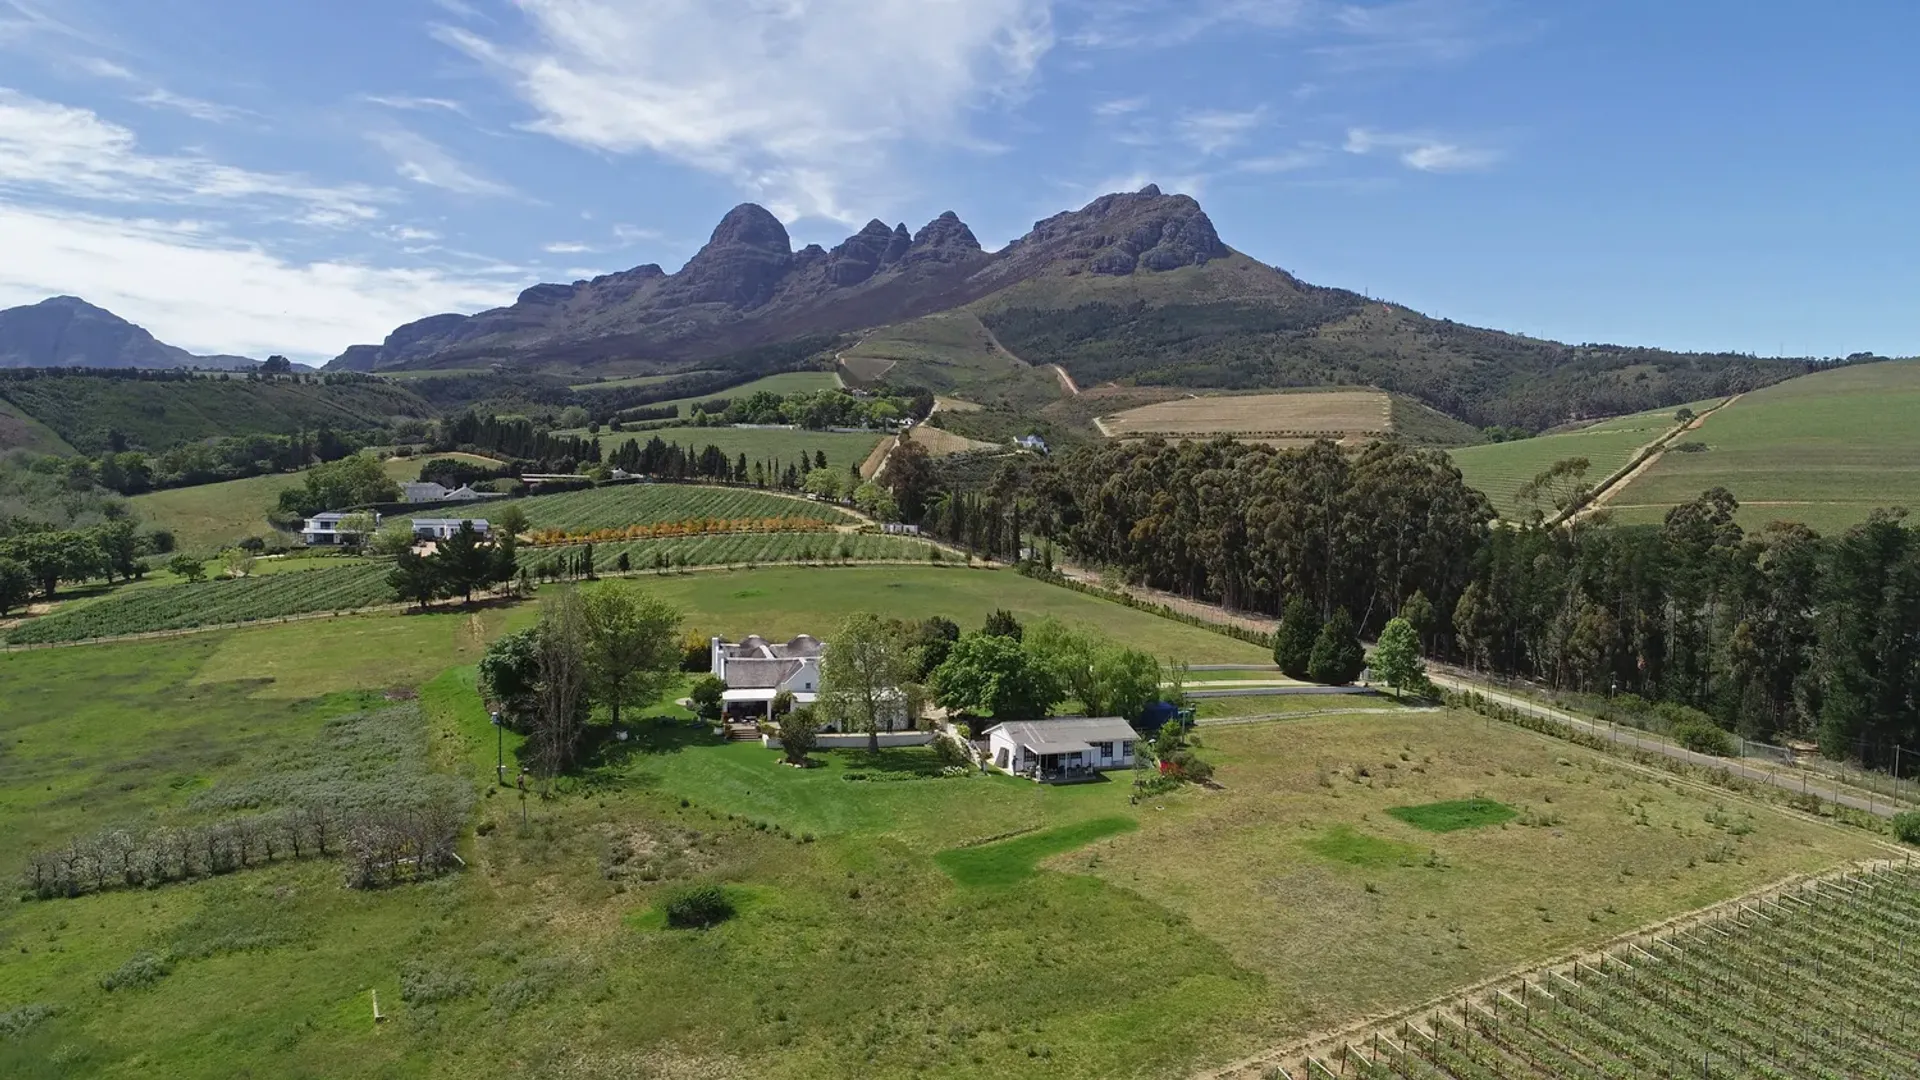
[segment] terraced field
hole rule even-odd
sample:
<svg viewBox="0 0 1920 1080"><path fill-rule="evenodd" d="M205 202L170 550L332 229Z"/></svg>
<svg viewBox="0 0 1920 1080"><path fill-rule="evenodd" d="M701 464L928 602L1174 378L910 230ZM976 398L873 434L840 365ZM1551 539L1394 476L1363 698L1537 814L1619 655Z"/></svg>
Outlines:
<svg viewBox="0 0 1920 1080"><path fill-rule="evenodd" d="M1906 360L1855 366L1804 376L1745 395L1706 419L1681 441L1702 444L1700 452L1666 452L1655 465L1618 492L1610 505L1618 521L1656 524L1670 507L1715 486L1728 488L1743 505L1738 520L1751 530L1775 520L1802 522L1830 534L1862 521L1875 507L1900 506L1920 512L1920 385L1920 361Z"/></svg>
<svg viewBox="0 0 1920 1080"><path fill-rule="evenodd" d="M533 527L579 532L595 529L696 519L805 518L852 524L859 519L831 505L766 493L752 489L673 484L631 484L528 498L518 502Z"/></svg>
<svg viewBox="0 0 1920 1080"><path fill-rule="evenodd" d="M1502 517L1518 517L1523 511L1515 496L1520 487L1561 460L1586 457L1590 464L1584 480L1594 486L1630 463L1639 450L1674 428L1677 409L1664 409L1605 420L1572 432L1543 435L1511 442L1461 448L1449 452L1468 484L1486 494ZM1718 402L1700 402L1687 407L1698 414Z"/></svg>
<svg viewBox="0 0 1920 1080"><path fill-rule="evenodd" d="M260 620L292 615L346 610L395 602L386 580L391 564L369 561L332 568L128 590L72 610L53 614L18 625L5 638L8 644L50 643Z"/></svg>

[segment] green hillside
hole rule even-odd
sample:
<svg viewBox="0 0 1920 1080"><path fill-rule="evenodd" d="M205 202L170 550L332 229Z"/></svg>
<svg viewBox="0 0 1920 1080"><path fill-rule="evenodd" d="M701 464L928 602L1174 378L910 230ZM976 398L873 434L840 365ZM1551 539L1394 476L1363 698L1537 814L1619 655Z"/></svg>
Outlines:
<svg viewBox="0 0 1920 1080"><path fill-rule="evenodd" d="M1630 463L1640 450L1674 428L1677 409L1660 409L1606 420L1579 429L1510 442L1466 447L1449 452L1469 485L1485 493L1501 516L1516 517L1523 511L1515 496L1517 489L1561 460L1586 457L1590 464L1584 480L1594 487ZM1697 402L1688 407L1698 414L1716 402Z"/></svg>
<svg viewBox="0 0 1920 1080"><path fill-rule="evenodd" d="M0 453L16 450L53 454L71 454L75 451L55 432L3 398L0 398Z"/></svg>
<svg viewBox="0 0 1920 1080"><path fill-rule="evenodd" d="M183 442L218 436L264 433L285 434L326 425L348 430L380 426L395 418L433 416L433 408L406 388L376 380L321 383L217 377L183 378L64 374L0 377L0 397L21 414L37 421L80 452L94 454L110 449L109 432L119 432L131 448L162 450Z"/></svg>
<svg viewBox="0 0 1920 1080"><path fill-rule="evenodd" d="M1715 486L1727 488L1741 501L1740 522L1750 529L1778 519L1805 523L1827 534L1864 520L1875 507L1899 506L1920 509L1920 360L1901 360L1847 367L1810 375L1745 395L1707 419L1681 442L1703 444L1703 451L1665 453L1654 466L1616 494L1611 504L1618 520L1630 523L1658 523L1669 508Z"/></svg>

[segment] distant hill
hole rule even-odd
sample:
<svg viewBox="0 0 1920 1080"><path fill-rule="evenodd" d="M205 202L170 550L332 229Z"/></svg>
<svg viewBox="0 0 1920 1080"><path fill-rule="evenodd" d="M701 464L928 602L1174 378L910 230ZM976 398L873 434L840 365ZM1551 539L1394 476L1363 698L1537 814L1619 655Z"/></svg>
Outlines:
<svg viewBox="0 0 1920 1080"><path fill-rule="evenodd" d="M814 244L794 252L784 226L766 210L748 203L728 212L703 248L676 274L652 265L571 284L536 284L510 306L472 315L438 315L399 327L380 344L353 346L327 366L358 371L486 367L592 374L689 370L715 358L806 336L849 335L842 359L852 378L907 381L1032 408L1061 393L1065 383L1037 369L1057 363L1082 387L1108 382L1238 389L1364 384L1402 393L1467 422L1544 428L1569 419L1635 411L1763 386L1808 370L1806 362L1599 345L1572 346L1456 324L1342 289L1316 286L1232 250L1194 199L1149 188L1101 197L1082 208L1045 219L1001 251L985 252L959 217L946 212L916 232L875 221L829 251Z"/></svg>
<svg viewBox="0 0 1920 1080"><path fill-rule="evenodd" d="M258 362L245 357L224 355L201 356L159 341L143 328L74 296L57 296L36 304L0 310L0 368L111 368L162 369L187 367L241 370L253 368Z"/></svg>
<svg viewBox="0 0 1920 1080"><path fill-rule="evenodd" d="M380 427L395 419L433 417L437 410L409 389L383 380L359 379L322 383L316 377L255 379L238 375L193 376L125 371L53 372L0 372L0 450L35 449L58 452L67 447L89 455L117 447L161 452L181 443L219 436L259 434L290 434L327 425L342 431Z"/></svg>

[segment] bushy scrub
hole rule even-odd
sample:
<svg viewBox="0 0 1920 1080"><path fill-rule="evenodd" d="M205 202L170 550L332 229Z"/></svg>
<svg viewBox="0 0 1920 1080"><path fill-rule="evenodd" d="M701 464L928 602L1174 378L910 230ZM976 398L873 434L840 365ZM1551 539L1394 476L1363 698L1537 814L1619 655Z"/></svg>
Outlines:
<svg viewBox="0 0 1920 1080"><path fill-rule="evenodd" d="M1730 756L1734 754L1735 748L1732 735L1702 714L1696 717L1685 718L1673 724L1672 734L1676 742L1691 751L1719 756Z"/></svg>
<svg viewBox="0 0 1920 1080"><path fill-rule="evenodd" d="M1891 827L1894 837L1904 843L1920 846L1920 811L1905 811L1894 816L1891 821Z"/></svg>
<svg viewBox="0 0 1920 1080"><path fill-rule="evenodd" d="M661 904L668 925L677 928L707 928L718 924L735 915L735 906L722 888L713 884L696 884L677 887L666 892Z"/></svg>
<svg viewBox="0 0 1920 1080"><path fill-rule="evenodd" d="M101 977L100 986L106 991L152 986L172 971L172 961L170 957L143 951L132 957L119 968Z"/></svg>

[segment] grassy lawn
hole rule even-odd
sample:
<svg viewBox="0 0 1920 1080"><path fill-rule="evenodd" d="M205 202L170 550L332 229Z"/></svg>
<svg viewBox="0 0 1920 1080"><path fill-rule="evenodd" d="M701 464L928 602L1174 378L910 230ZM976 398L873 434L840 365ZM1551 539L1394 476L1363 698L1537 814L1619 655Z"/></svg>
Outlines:
<svg viewBox="0 0 1920 1080"><path fill-rule="evenodd" d="M337 862L275 863L204 881L0 907L0 1012L41 1004L53 1011L23 1036L0 1040L0 1076L80 1076L1023 1077L1176 1077L1362 1012L1390 1008L1779 878L1877 851L1857 834L1702 795L1607 757L1459 713L1347 716L1202 731L1218 784L1130 802L1129 776L1057 789L1003 776L941 777L929 750L819 753L820 767L795 771L755 744L722 743L670 704L639 711L634 738L602 741L589 767L544 801L492 785L495 740L471 668L485 637L534 614L514 610L350 619L11 656L0 664L1 865L10 871L27 849L119 822L193 821L211 813L195 797L333 762L328 719L374 707L417 718L406 760L473 784L478 808L460 849L468 869L436 882L369 893L343 889ZM1152 617L1000 572L859 569L691 575L661 583L697 627L782 634L817 627L811 605L953 615L972 624L993 605L1080 617L1127 641L1149 636ZM662 888L692 880L722 883L741 911L711 931L666 930L657 914ZM1393 810L1479 799L1514 808L1514 820L1436 834L1397 819ZM104 989L100 980L144 951L169 962L153 985ZM1166 622L1164 645L1236 643ZM389 1021L372 1023L371 990Z"/></svg>
<svg viewBox="0 0 1920 1080"><path fill-rule="evenodd" d="M1669 508L1715 486L1727 487L1742 503L1739 522L1751 531L1775 520L1799 521L1830 534L1865 520L1874 507L1903 506L1920 510L1920 434L1912 420L1920 411L1920 361L1893 361L1845 368L1804 376L1749 394L1712 416L1683 440L1706 444L1704 452L1666 453L1653 467L1617 494L1611 503L1616 519L1628 523L1659 523Z"/></svg>
<svg viewBox="0 0 1920 1080"><path fill-rule="evenodd" d="M1360 709L1392 709L1400 707L1402 703L1390 695L1380 694L1354 695L1332 694L1282 694L1278 695L1256 695L1194 699L1192 703L1196 711L1196 718L1202 720Z"/></svg>
<svg viewBox="0 0 1920 1080"><path fill-rule="evenodd" d="M266 475L211 484L153 492L132 497L129 502L135 514L146 524L173 531L178 549L194 555L209 555L248 536L269 537L274 531L265 516L276 506L280 491L304 483L300 473Z"/></svg>
<svg viewBox="0 0 1920 1080"><path fill-rule="evenodd" d="M744 453L750 464L777 457L783 465L795 463L803 452L811 458L817 452L824 452L830 467L843 471L865 459L882 437L879 433L839 433L793 429L772 429L681 426L641 432L604 433L599 438L603 453L615 449L631 438L644 444L654 438L692 448L696 454L709 445L717 445L730 459Z"/></svg>

